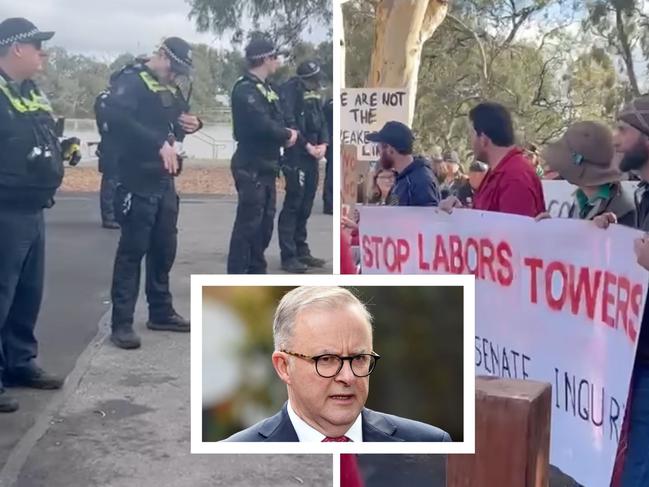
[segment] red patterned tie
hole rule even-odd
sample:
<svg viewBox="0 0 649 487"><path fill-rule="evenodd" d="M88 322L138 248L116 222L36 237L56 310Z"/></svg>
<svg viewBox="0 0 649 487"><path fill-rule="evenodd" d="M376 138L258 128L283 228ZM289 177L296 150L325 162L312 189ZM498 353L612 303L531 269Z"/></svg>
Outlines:
<svg viewBox="0 0 649 487"><path fill-rule="evenodd" d="M339 437L326 437L321 441L324 442L349 442L353 441L346 436L341 436Z"/></svg>

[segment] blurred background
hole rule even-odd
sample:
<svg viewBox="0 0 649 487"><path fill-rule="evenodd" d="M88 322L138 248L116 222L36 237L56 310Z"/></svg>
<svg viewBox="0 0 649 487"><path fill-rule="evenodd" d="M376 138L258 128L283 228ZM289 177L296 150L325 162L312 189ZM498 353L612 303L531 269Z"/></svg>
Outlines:
<svg viewBox="0 0 649 487"><path fill-rule="evenodd" d="M463 381L462 358L463 326L463 289L459 287L368 286L349 289L365 304L374 318L374 349L382 357L371 377L370 390L367 407L382 412L397 415L435 425L449 432L454 441L462 441ZM203 287L203 441L219 441L277 412L287 399L286 387L276 375L271 363L273 315L280 298L293 287Z"/></svg>

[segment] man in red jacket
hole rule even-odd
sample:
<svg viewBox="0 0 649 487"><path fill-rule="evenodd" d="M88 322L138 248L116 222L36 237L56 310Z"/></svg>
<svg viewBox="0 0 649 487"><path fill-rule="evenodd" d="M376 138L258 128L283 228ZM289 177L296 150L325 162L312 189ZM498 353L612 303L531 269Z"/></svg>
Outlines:
<svg viewBox="0 0 649 487"><path fill-rule="evenodd" d="M484 102L473 108L469 114L471 125L471 143L474 155L477 160L487 163L489 169L473 200L473 209L514 214L535 217L546 210L541 182L523 151L514 145L514 131L510 113L504 106L491 102ZM451 196L440 203L440 208L450 213L453 207L461 207L459 200Z"/></svg>

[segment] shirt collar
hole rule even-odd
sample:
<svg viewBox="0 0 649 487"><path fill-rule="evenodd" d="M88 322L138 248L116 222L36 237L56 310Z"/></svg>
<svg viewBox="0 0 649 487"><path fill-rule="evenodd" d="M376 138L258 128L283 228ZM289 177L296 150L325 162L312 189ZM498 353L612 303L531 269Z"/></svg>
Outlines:
<svg viewBox="0 0 649 487"><path fill-rule="evenodd" d="M300 442L321 442L327 437L315 429L299 417L292 407L290 401L288 401L287 408L288 415ZM354 442L363 442L362 431L362 416L360 413L355 421L349 429L344 435Z"/></svg>
<svg viewBox="0 0 649 487"><path fill-rule="evenodd" d="M414 157L412 162L405 168L399 173L397 175L396 179L402 179L415 170L423 166L425 161L417 157Z"/></svg>
<svg viewBox="0 0 649 487"><path fill-rule="evenodd" d="M597 192L593 196L589 198L581 189L577 189L576 194L576 198L580 209L584 209L587 205L592 207L596 204L598 200L607 200L611 197L612 184L607 183L600 186Z"/></svg>
<svg viewBox="0 0 649 487"><path fill-rule="evenodd" d="M488 169L492 173L497 173L505 171L505 168L508 162L510 162L514 157L518 155L523 154L523 151L518 147L514 147L503 157L497 166L493 169Z"/></svg>

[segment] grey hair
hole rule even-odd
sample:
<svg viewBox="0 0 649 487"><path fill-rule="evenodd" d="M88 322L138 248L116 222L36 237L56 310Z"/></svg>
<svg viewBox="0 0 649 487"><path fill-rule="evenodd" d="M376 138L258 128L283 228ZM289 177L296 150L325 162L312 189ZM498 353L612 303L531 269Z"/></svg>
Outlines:
<svg viewBox="0 0 649 487"><path fill-rule="evenodd" d="M310 307L333 307L350 305L355 307L360 311L363 318L371 329L372 317L363 303L350 291L341 287L331 286L303 286L294 289L283 296L279 303L274 316L273 330L274 348L278 351L288 346L293 334L293 330L298 313Z"/></svg>
<svg viewBox="0 0 649 487"><path fill-rule="evenodd" d="M12 45L0 45L0 57L4 57L8 55L11 49Z"/></svg>

